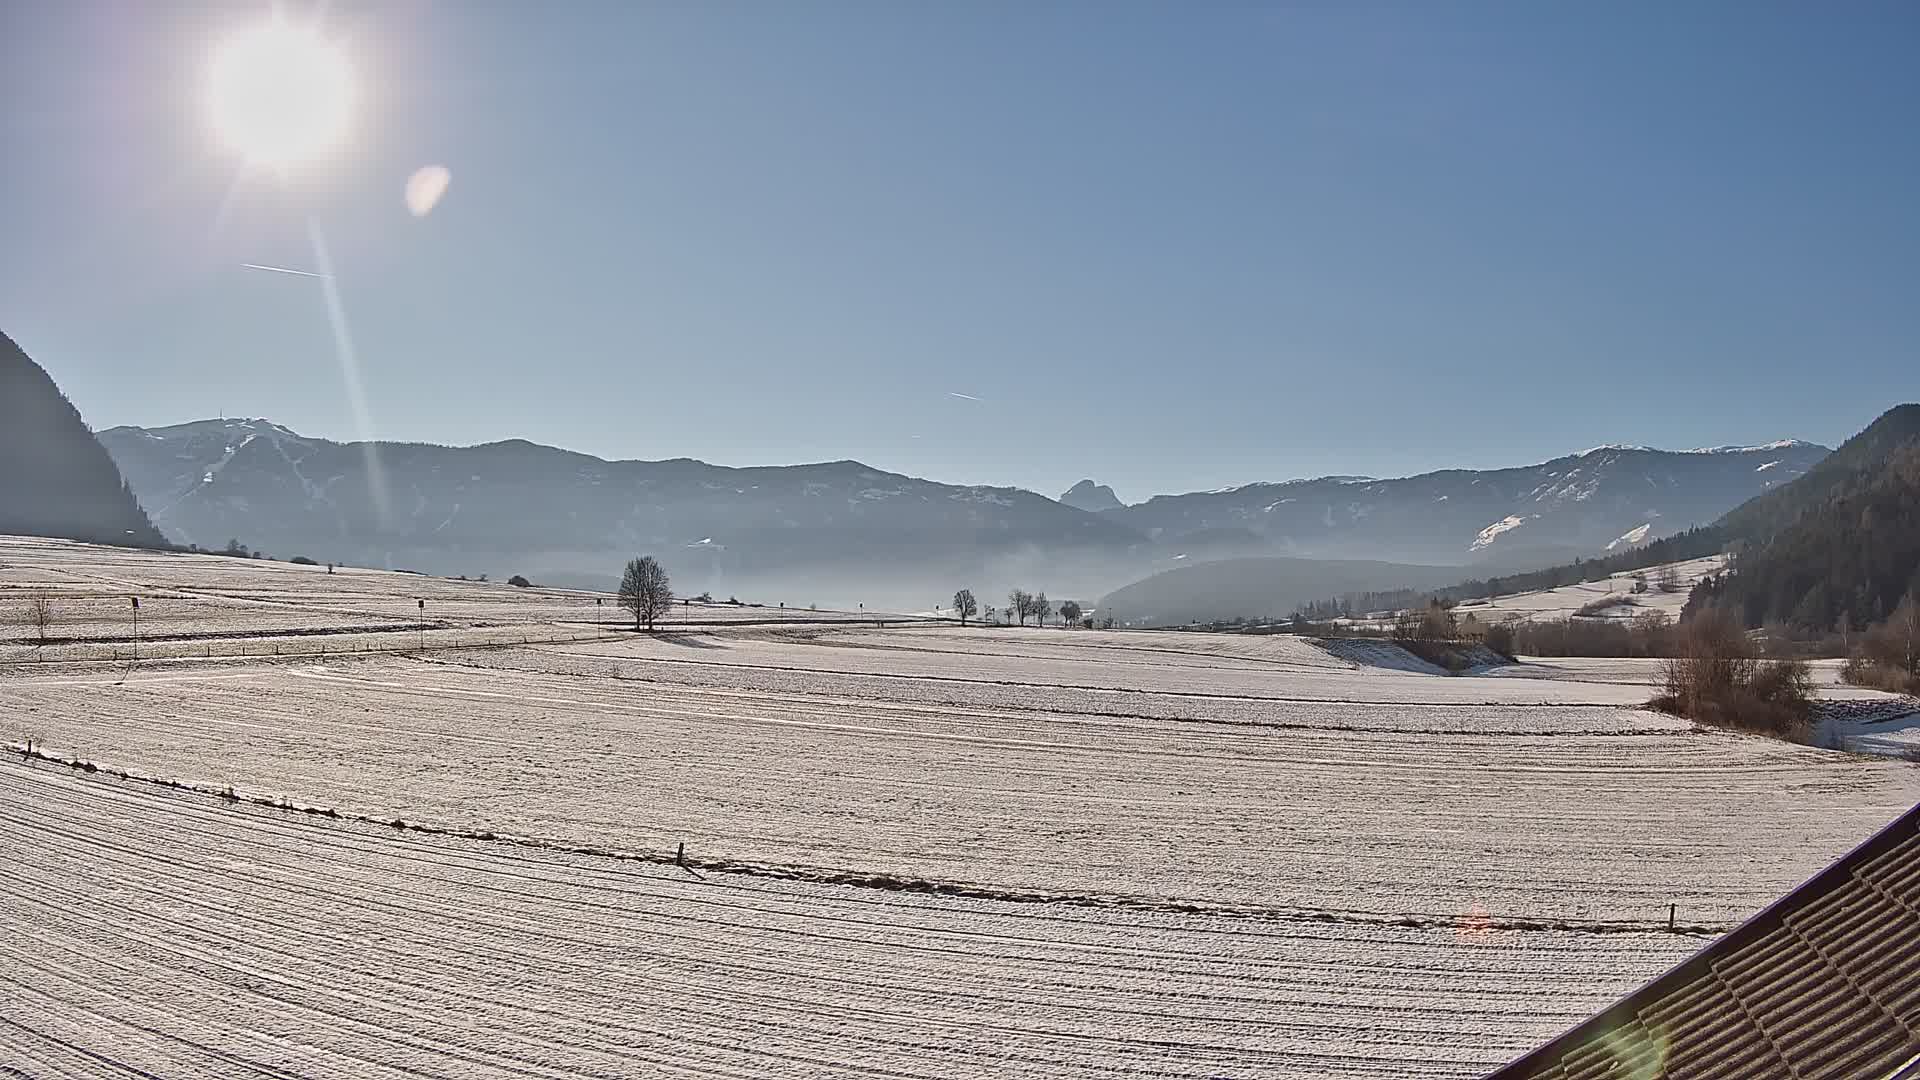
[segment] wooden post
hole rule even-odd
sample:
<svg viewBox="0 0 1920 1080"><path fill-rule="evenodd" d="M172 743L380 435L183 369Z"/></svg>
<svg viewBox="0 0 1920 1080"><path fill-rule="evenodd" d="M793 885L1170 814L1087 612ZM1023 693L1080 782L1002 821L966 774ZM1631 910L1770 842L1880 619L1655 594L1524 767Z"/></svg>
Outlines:
<svg viewBox="0 0 1920 1080"><path fill-rule="evenodd" d="M679 842L676 858L676 864L683 868L685 867L684 854L684 842Z"/></svg>
<svg viewBox="0 0 1920 1080"><path fill-rule="evenodd" d="M1670 904L1669 921L1668 929L1671 931L1675 929L1675 925L1677 908L1677 904Z"/></svg>

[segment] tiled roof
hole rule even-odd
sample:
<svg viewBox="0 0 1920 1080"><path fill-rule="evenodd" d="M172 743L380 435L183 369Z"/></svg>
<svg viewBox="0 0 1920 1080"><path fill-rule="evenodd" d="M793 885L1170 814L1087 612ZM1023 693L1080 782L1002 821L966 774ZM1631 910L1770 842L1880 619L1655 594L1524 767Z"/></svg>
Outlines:
<svg viewBox="0 0 1920 1080"><path fill-rule="evenodd" d="M1920 806L1916 806L1866 842L1753 918L1630 996L1558 1038L1489 1075L1488 1080L1734 1080L1891 1080L1920 1075Z"/></svg>

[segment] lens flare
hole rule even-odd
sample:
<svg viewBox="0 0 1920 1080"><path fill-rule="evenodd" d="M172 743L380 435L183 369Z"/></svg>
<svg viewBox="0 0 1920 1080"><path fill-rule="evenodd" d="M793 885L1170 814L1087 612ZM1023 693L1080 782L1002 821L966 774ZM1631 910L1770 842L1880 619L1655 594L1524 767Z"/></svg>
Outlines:
<svg viewBox="0 0 1920 1080"><path fill-rule="evenodd" d="M345 138L354 99L352 71L343 51L311 30L276 21L239 33L223 43L215 55L207 83L207 100L213 126L221 140L250 163L281 167L319 155Z"/></svg>
<svg viewBox="0 0 1920 1080"><path fill-rule="evenodd" d="M449 169L439 165L430 165L416 170L408 179L405 186L405 201L410 213L417 217L423 217L430 213L444 194L450 182L451 175Z"/></svg>

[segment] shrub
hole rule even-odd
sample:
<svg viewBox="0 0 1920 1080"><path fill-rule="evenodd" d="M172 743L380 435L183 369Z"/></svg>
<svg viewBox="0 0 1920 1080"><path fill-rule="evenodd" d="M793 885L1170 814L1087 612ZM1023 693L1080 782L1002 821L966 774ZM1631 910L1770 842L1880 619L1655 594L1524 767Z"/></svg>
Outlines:
<svg viewBox="0 0 1920 1080"><path fill-rule="evenodd" d="M1920 676L1909 674L1896 666L1880 663L1863 656L1856 656L1849 659L1842 669L1842 676L1844 680L1854 685L1896 693L1920 696Z"/></svg>
<svg viewBox="0 0 1920 1080"><path fill-rule="evenodd" d="M1625 595L1609 595L1586 603L1577 608L1575 614L1588 617L1603 616L1610 609L1621 606L1632 606L1637 603L1630 594Z"/></svg>
<svg viewBox="0 0 1920 1080"><path fill-rule="evenodd" d="M529 588L532 584L526 577L516 574L508 579L507 584L514 587L521 588Z"/></svg>
<svg viewBox="0 0 1920 1080"><path fill-rule="evenodd" d="M1446 641L1424 639L1402 640L1396 642L1413 655L1444 670L1449 674L1458 674L1472 665L1458 646Z"/></svg>
<svg viewBox="0 0 1920 1080"><path fill-rule="evenodd" d="M1515 660L1515 636L1513 628L1507 623L1488 624L1483 634L1482 640L1489 649L1508 660Z"/></svg>
<svg viewBox="0 0 1920 1080"><path fill-rule="evenodd" d="M1540 656L1631 657L1656 657L1677 655L1670 622L1664 612L1644 612L1631 620L1563 619L1524 622L1512 625L1513 645L1515 653Z"/></svg>
<svg viewBox="0 0 1920 1080"><path fill-rule="evenodd" d="M1740 623L1724 611L1708 608L1678 628L1676 655L1660 668L1665 691L1650 703L1656 709L1712 725L1751 731L1796 741L1805 740L1811 725L1813 686L1808 664L1799 660L1760 660Z"/></svg>
<svg viewBox="0 0 1920 1080"><path fill-rule="evenodd" d="M1899 693L1920 694L1920 598L1909 592L1885 622L1874 625L1861 636L1856 650L1843 671L1843 677L1853 683Z"/></svg>
<svg viewBox="0 0 1920 1080"><path fill-rule="evenodd" d="M291 564L312 566L319 565L316 560L303 555L297 555L288 560Z"/></svg>

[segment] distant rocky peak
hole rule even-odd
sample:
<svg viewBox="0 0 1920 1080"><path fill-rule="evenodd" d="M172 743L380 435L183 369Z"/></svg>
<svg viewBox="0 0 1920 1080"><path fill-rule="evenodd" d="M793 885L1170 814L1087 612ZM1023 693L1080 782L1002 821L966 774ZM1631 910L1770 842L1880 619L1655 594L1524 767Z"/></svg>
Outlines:
<svg viewBox="0 0 1920 1080"><path fill-rule="evenodd" d="M1067 506L1093 513L1122 508L1124 504L1119 500L1110 486L1097 484L1093 479L1083 479L1060 496L1058 501Z"/></svg>

